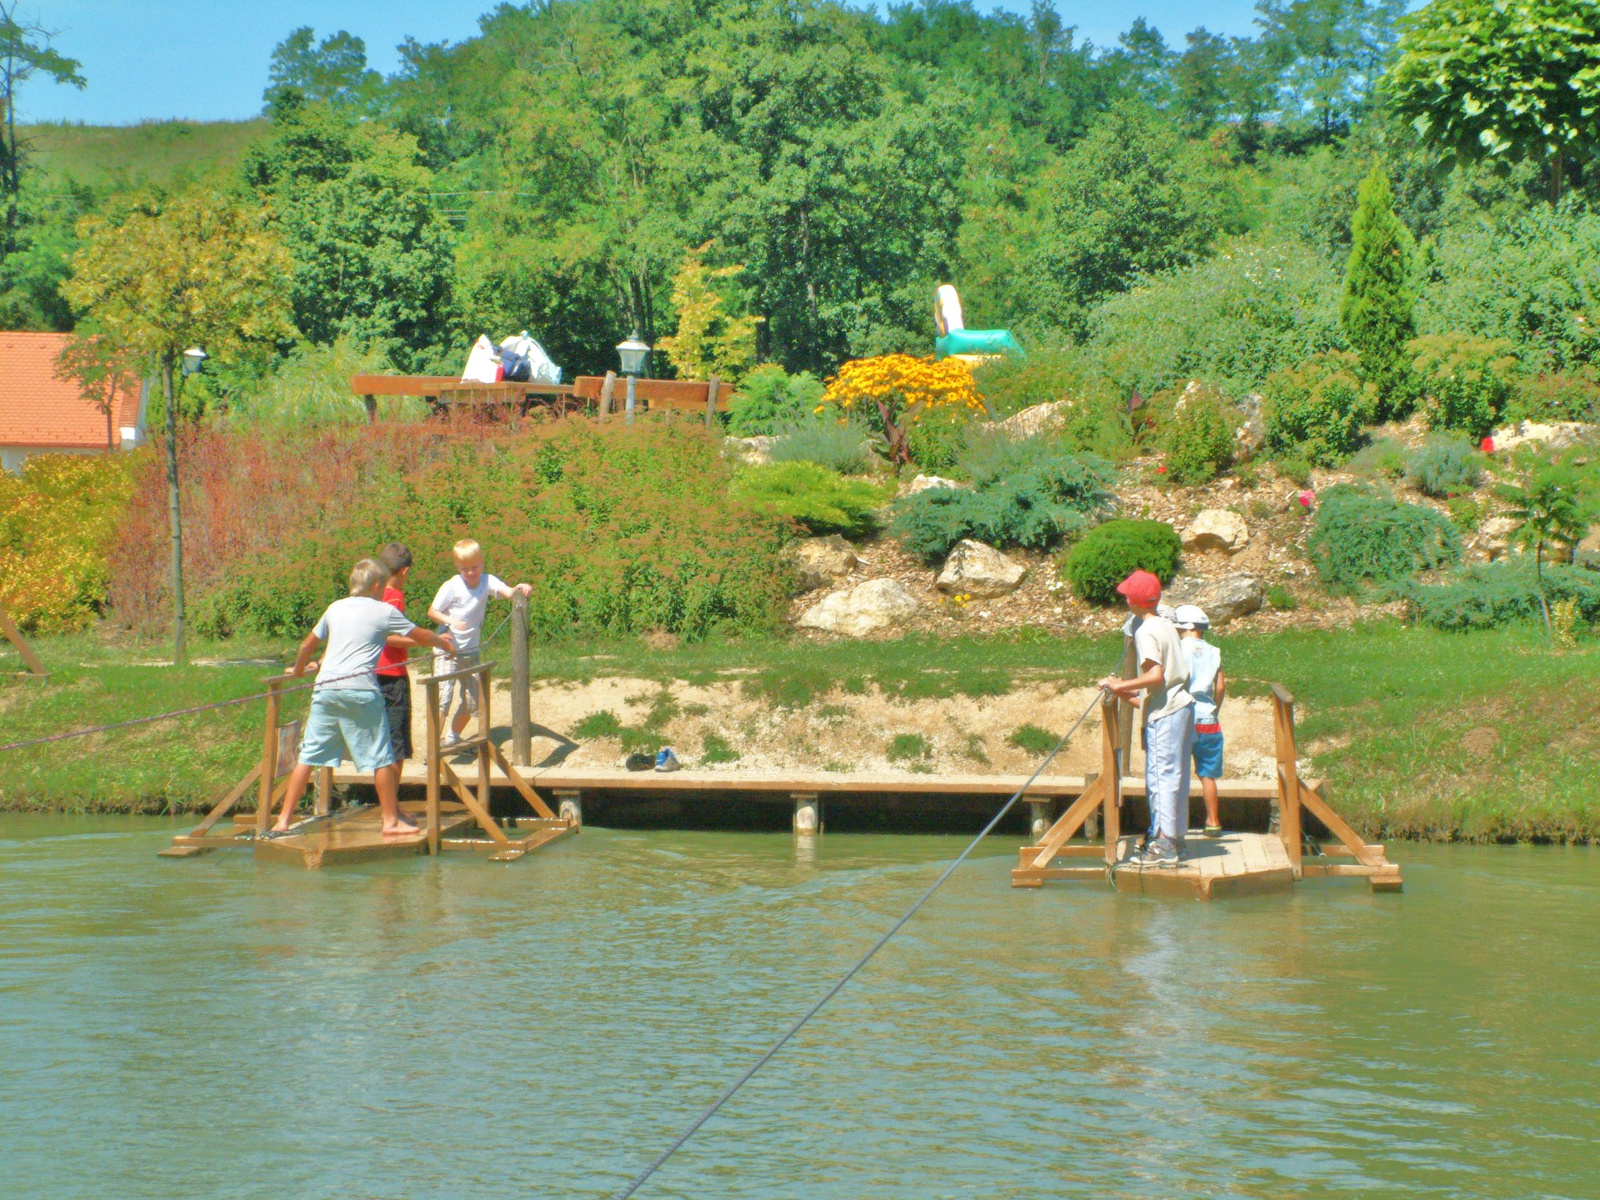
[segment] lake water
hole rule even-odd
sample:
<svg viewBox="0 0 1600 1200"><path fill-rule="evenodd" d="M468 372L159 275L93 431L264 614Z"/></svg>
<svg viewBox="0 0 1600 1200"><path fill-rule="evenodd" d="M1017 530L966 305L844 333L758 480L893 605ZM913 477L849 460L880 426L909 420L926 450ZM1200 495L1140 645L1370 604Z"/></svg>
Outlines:
<svg viewBox="0 0 1600 1200"><path fill-rule="evenodd" d="M461 855L315 872L259 864L240 851L175 862L154 857L171 829L152 819L0 817L0 1191L12 1198L605 1197L624 1184L900 913L963 843L958 837L828 835L801 861L789 835L589 830L519 863L500 865ZM1360 881L1311 881L1293 896L1200 904L1116 895L1094 884L1012 891L1013 838L966 865L902 934L639 1194L644 1197L815 1198L1298 1196L1592 1197L1600 1194L1600 854L1586 849L1397 846L1406 894L1372 897Z"/></svg>

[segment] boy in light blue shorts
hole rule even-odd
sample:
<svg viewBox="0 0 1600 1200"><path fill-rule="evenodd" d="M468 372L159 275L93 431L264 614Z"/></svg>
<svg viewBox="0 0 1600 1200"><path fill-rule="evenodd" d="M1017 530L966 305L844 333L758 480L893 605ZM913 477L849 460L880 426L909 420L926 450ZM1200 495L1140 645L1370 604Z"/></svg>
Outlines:
<svg viewBox="0 0 1600 1200"><path fill-rule="evenodd" d="M375 670L380 655L391 638L455 653L455 641L414 625L402 612L378 598L392 571L372 558L356 563L349 580L349 596L330 605L300 647L295 664L286 673L300 678L310 666L318 645L326 644L296 765L288 778L282 810L272 830L286 832L314 768L340 765L347 750L359 773L373 773L385 836L417 835L417 826L399 812L397 771L386 704Z"/></svg>
<svg viewBox="0 0 1600 1200"><path fill-rule="evenodd" d="M1189 691L1194 699L1195 718L1193 749L1196 776L1200 779L1206 812L1204 833L1212 838L1221 834L1218 788L1223 769L1224 740L1218 712L1226 694L1226 678L1221 669L1220 649L1204 640L1204 633L1209 630L1209 620L1205 612L1196 605L1184 604L1176 609L1174 623L1179 633L1180 643L1189 667Z"/></svg>

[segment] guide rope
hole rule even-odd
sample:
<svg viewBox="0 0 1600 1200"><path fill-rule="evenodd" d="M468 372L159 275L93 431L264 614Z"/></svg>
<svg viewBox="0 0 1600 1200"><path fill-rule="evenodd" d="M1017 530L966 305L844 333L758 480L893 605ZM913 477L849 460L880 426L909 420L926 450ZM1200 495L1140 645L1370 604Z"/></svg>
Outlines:
<svg viewBox="0 0 1600 1200"><path fill-rule="evenodd" d="M204 704L122 721L86 727L52 735L0 744L0 753L44 745L178 718L250 703L268 698L273 694L282 695L311 689L317 686L360 677L369 673L361 671L324 679L315 679L297 684L226 700ZM486 646L496 637L511 619L509 614L480 645ZM431 657L435 652L431 649L407 656L407 664Z"/></svg>
<svg viewBox="0 0 1600 1200"><path fill-rule="evenodd" d="M624 1188L613 1196L613 1200L627 1200L655 1173L800 1031L898 933L1010 811L1101 701L1098 694L1077 720L1043 759L1024 785L1014 793L984 827L911 906L842 976L656 1158Z"/></svg>

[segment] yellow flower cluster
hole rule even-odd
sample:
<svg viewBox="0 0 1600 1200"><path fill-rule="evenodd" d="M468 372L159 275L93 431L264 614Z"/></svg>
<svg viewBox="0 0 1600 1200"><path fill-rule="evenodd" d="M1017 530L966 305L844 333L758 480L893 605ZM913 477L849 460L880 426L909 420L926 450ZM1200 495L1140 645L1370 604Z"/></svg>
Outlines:
<svg viewBox="0 0 1600 1200"><path fill-rule="evenodd" d="M886 403L892 411L910 410L913 421L924 412L944 408L959 408L981 414L985 407L967 363L957 358L931 359L902 354L890 354L846 362L828 382L819 412L831 404L845 413L862 404Z"/></svg>
<svg viewBox="0 0 1600 1200"><path fill-rule="evenodd" d="M106 551L131 494L130 455L50 455L29 460L21 477L0 474L0 601L18 622L31 630L49 633L86 627L105 602L107 583Z"/></svg>

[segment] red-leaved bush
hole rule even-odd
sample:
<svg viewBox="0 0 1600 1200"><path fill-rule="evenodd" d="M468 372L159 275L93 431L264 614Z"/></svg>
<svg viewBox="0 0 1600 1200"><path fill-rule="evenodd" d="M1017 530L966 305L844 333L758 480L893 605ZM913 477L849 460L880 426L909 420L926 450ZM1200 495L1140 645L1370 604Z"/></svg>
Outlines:
<svg viewBox="0 0 1600 1200"><path fill-rule="evenodd" d="M572 419L512 433L483 426L406 425L335 429L288 445L253 431L211 430L190 435L180 457L184 501L186 585L197 630L221 636L246 631L286 636L304 631L327 603L343 595L350 565L392 539L407 543L415 558L407 609L420 622L438 584L454 572L449 547L468 535L483 543L489 570L510 582L533 583L529 617L537 636L665 629L694 639L720 626L748 630L772 628L785 598L785 577L777 556L785 530L727 496L728 473L717 439L696 423L666 416L626 425ZM166 512L160 459L152 457L142 475L112 563L111 600L119 616L148 628L168 620Z"/></svg>

